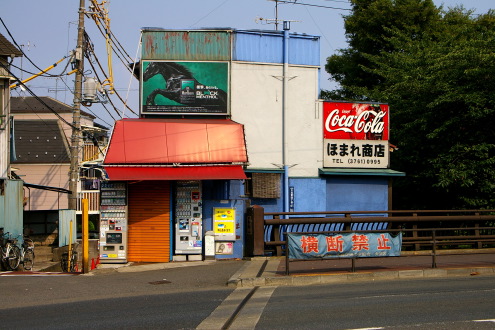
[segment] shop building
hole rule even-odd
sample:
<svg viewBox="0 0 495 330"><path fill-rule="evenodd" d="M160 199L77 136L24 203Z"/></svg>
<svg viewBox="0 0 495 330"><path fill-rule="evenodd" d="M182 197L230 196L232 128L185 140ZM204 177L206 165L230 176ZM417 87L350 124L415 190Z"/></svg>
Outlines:
<svg viewBox="0 0 495 330"><path fill-rule="evenodd" d="M404 174L390 170L388 162L388 107L379 104L380 118L373 121L378 112L356 103L323 102L318 99L319 90L320 54L319 37L282 31L251 31L228 29L184 30L144 29L142 33L142 47L141 60L137 69L140 80L140 118L120 120L116 123L103 165L110 179L102 188L100 256L102 262L196 260L206 257L225 258L244 258L244 214L249 205L262 205L268 211L306 211L385 210L389 208L390 177ZM381 133L351 135L352 130L371 131L370 126ZM342 131L347 133L339 137L333 133ZM344 105L338 114L334 110Z"/></svg>

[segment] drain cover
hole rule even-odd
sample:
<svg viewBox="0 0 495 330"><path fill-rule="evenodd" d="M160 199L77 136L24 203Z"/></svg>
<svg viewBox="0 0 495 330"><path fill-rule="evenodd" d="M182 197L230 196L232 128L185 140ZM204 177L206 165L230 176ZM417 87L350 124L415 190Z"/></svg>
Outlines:
<svg viewBox="0 0 495 330"><path fill-rule="evenodd" d="M171 281L165 280L161 280L157 281L150 282L148 283L154 285L163 284L167 284L171 283Z"/></svg>

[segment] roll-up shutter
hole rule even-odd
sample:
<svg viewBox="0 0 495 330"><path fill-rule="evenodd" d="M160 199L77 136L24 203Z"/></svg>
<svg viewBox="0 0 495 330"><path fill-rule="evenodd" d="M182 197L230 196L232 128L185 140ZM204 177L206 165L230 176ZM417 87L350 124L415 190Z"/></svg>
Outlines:
<svg viewBox="0 0 495 330"><path fill-rule="evenodd" d="M136 183L129 183L128 206L128 261L135 262L168 262L170 259L170 181L141 181Z"/></svg>

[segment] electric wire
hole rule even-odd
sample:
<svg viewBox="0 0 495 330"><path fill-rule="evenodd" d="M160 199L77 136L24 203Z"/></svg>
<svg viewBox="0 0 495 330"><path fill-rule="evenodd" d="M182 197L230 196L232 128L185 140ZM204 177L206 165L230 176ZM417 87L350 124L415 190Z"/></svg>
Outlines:
<svg viewBox="0 0 495 330"><path fill-rule="evenodd" d="M8 28L5 24L2 18L0 16L0 21L5 29L6 31L9 35L12 41L18 49L23 55L34 67L40 71L43 71L43 69L42 69L35 64L27 55L18 44Z"/></svg>
<svg viewBox="0 0 495 330"><path fill-rule="evenodd" d="M94 52L90 52L95 61L98 65L105 78L107 78L107 77L99 60ZM137 115L137 113L132 110L124 101L121 97L119 93L114 90L115 95L119 98L126 108L134 114ZM88 59L91 66L96 75L96 69L95 69L90 57L87 55L90 53L84 55L88 58ZM108 98L109 101L114 108L114 110L118 113L119 112L114 104L111 100L112 99ZM98 80L101 84L101 79L97 77Z"/></svg>
<svg viewBox="0 0 495 330"><path fill-rule="evenodd" d="M68 125L69 125L72 129L81 130L75 126L71 123L70 123L61 116L52 108L48 105L39 97L26 85L14 74L12 73L8 67L1 62L0 61L0 66L1 66L16 80L34 97L43 105L49 110L53 113L62 121Z"/></svg>
<svg viewBox="0 0 495 330"><path fill-rule="evenodd" d="M315 7L329 9L342 10L347 11L351 11L352 9L341 8L328 6L311 4L294 1L295 2L280 0L270 0L272 1L276 1L277 3L286 4L298 5Z"/></svg>

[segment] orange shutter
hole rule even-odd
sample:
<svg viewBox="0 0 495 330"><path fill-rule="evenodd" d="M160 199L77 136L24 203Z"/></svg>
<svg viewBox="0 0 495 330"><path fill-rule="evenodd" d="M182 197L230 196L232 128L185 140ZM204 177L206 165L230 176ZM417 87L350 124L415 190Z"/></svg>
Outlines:
<svg viewBox="0 0 495 330"><path fill-rule="evenodd" d="M170 181L141 181L136 183L129 183L128 188L128 251L127 260L133 262L170 262L170 256Z"/></svg>

